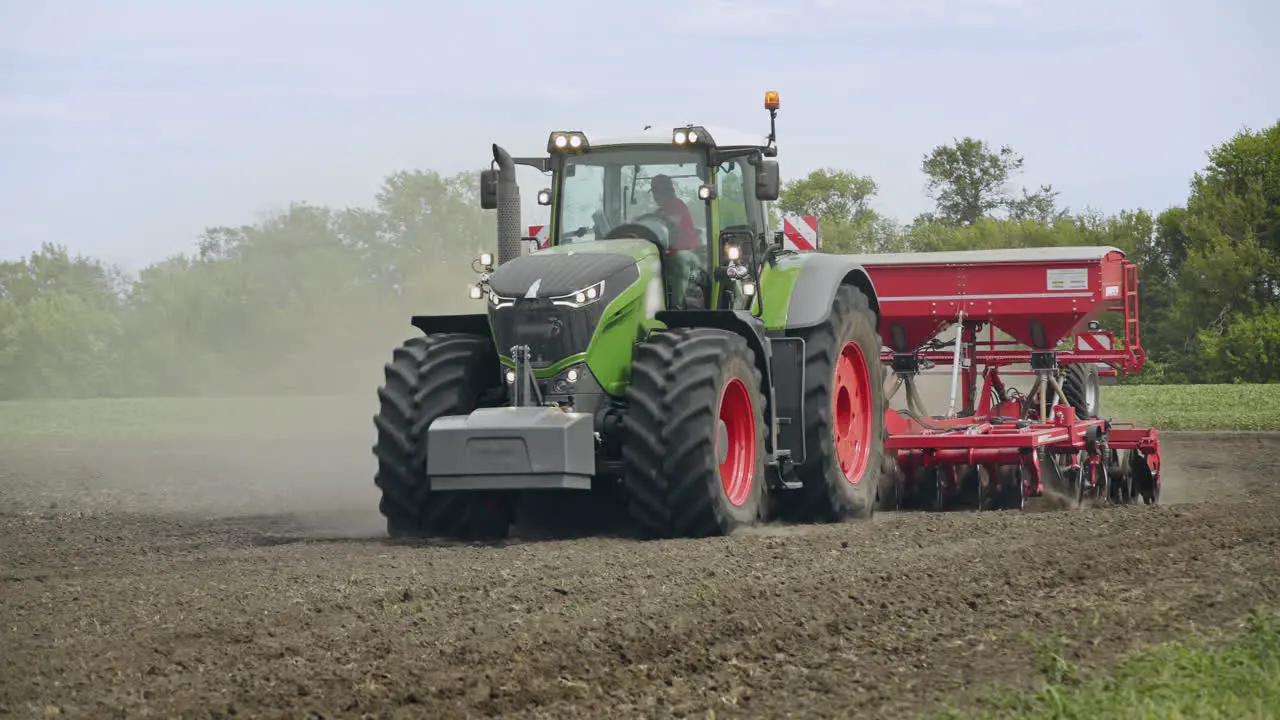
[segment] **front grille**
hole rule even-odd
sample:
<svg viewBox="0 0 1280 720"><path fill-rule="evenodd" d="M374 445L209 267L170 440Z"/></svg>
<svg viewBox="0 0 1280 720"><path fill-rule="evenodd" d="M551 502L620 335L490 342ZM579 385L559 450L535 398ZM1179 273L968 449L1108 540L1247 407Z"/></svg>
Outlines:
<svg viewBox="0 0 1280 720"><path fill-rule="evenodd" d="M554 305L550 300L518 298L511 306L491 310L497 351L504 356L509 356L512 346L527 345L531 348L531 363L535 369L547 367L573 354L586 351L605 304L600 300L581 309Z"/></svg>

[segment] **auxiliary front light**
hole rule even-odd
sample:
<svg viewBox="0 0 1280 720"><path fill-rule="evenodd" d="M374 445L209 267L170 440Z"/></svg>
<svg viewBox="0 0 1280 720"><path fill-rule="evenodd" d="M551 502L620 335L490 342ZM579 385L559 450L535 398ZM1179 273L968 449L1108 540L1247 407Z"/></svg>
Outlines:
<svg viewBox="0 0 1280 720"><path fill-rule="evenodd" d="M514 305L515 299L501 296L491 290L490 289L488 296L489 301L493 309L500 309Z"/></svg>

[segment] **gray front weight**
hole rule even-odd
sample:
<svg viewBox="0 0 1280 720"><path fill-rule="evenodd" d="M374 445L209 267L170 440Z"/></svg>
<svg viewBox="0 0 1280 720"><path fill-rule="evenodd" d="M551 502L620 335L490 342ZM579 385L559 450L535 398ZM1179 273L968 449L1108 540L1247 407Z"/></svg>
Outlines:
<svg viewBox="0 0 1280 720"><path fill-rule="evenodd" d="M595 449L593 420L590 414L565 412L552 407L503 407L479 409L468 415L443 416L436 419L428 429L428 472L432 491L558 489L590 490L592 477L595 473Z"/></svg>

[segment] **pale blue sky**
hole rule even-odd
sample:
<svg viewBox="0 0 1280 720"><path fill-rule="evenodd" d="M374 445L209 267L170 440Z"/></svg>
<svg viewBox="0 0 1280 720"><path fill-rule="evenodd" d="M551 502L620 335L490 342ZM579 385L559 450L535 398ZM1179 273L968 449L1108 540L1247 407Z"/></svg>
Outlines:
<svg viewBox="0 0 1280 720"><path fill-rule="evenodd" d="M767 88L780 91L779 137L784 180L827 164L873 175L882 187L876 207L905 220L928 207L919 160L932 146L966 134L1015 146L1027 159L1026 185L1053 182L1066 205L1111 210L1138 206L1159 210L1182 201L1207 148L1245 126L1260 127L1280 119L1280 48L1268 39L1280 25L1277 0L1061 0L660 0L625 3L403 0L223 0L217 3L174 0L0 0L0 258L13 259L51 240L133 269L171 253L190 249L203 226L249 222L292 200L367 206L385 174L417 166L449 172L486 165L493 140L518 153L539 153L550 130L569 126L616 132L688 122L767 131L761 96ZM530 197L540 184L536 171L520 177Z"/></svg>

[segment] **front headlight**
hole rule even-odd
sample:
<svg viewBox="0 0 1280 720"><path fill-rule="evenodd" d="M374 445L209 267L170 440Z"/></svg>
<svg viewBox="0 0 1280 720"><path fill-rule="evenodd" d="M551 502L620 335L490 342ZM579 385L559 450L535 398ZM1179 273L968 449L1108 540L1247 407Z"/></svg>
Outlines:
<svg viewBox="0 0 1280 720"><path fill-rule="evenodd" d="M603 296L605 283L603 280L592 285L575 292L560 296L550 298L553 304L574 308L580 308L597 301Z"/></svg>
<svg viewBox="0 0 1280 720"><path fill-rule="evenodd" d="M585 364L576 364L566 369L550 380L548 384L548 392L555 394L566 394L582 389L578 383L588 380L589 370ZM584 382L587 391L594 387L592 383Z"/></svg>

